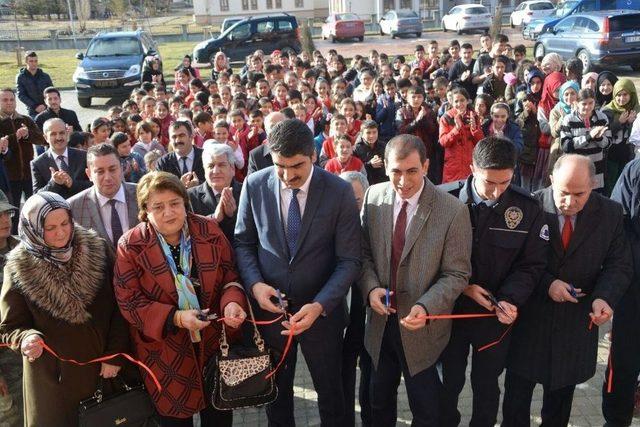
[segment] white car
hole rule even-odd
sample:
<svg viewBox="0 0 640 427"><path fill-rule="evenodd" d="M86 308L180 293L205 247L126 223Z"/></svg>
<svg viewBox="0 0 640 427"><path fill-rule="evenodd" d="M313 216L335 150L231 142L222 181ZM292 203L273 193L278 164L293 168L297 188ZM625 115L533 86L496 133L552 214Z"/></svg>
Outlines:
<svg viewBox="0 0 640 427"><path fill-rule="evenodd" d="M513 29L516 26L523 26L528 24L533 20L543 18L554 14L555 10L555 5L551 2L547 0L532 0L523 2L510 14L510 25Z"/></svg>
<svg viewBox="0 0 640 427"><path fill-rule="evenodd" d="M479 30L488 31L491 26L492 20L492 15L485 6L478 4L464 4L453 7L442 19L442 30L445 32L449 30L454 30L461 35L464 31Z"/></svg>

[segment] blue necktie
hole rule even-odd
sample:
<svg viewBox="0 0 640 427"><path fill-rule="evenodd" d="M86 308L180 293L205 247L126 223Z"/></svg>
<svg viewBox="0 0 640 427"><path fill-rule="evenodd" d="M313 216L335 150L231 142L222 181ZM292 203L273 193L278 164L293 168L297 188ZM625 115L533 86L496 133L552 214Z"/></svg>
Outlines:
<svg viewBox="0 0 640 427"><path fill-rule="evenodd" d="M298 189L292 189L292 198L289 206L287 228L287 243L289 248L289 252L291 259L294 256L297 242L301 226L301 216L300 207L297 196L300 190Z"/></svg>

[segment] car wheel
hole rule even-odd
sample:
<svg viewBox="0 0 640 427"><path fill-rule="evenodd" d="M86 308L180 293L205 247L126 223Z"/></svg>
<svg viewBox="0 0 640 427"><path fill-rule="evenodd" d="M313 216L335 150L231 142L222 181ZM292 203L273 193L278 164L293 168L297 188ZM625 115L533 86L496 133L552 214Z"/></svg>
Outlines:
<svg viewBox="0 0 640 427"><path fill-rule="evenodd" d="M456 31L458 35L462 35L463 32L461 28L460 29L460 24L458 24L460 23L456 24Z"/></svg>
<svg viewBox="0 0 640 427"><path fill-rule="evenodd" d="M510 22L510 26L511 28L515 28L514 22L513 21L511 17Z"/></svg>
<svg viewBox="0 0 640 427"><path fill-rule="evenodd" d="M444 20L442 22L442 31L446 33L447 31L447 30Z"/></svg>
<svg viewBox="0 0 640 427"><path fill-rule="evenodd" d="M593 67L589 54L585 49L582 49L577 53L576 57L582 61L583 65L583 73L591 72Z"/></svg>
<svg viewBox="0 0 640 427"><path fill-rule="evenodd" d="M326 35L325 37L324 33L321 34L321 39L324 40L326 40Z"/></svg>
<svg viewBox="0 0 640 427"><path fill-rule="evenodd" d="M535 45L534 52L534 57L536 58L540 58L544 57L545 53L545 49L543 44L541 43L537 43L539 44Z"/></svg>
<svg viewBox="0 0 640 427"><path fill-rule="evenodd" d="M422 32L417 32L416 34L417 38L420 38L422 36Z"/></svg>
<svg viewBox="0 0 640 427"><path fill-rule="evenodd" d="M359 42L363 42L364 40L364 36L359 36L361 37L358 37Z"/></svg>
<svg viewBox="0 0 640 427"><path fill-rule="evenodd" d="M77 100L79 105L83 108L87 108L91 107L92 99L93 98L87 97L78 97Z"/></svg>
<svg viewBox="0 0 640 427"><path fill-rule="evenodd" d="M331 41L332 43L336 43L337 40L335 36L333 34L331 37Z"/></svg>
<svg viewBox="0 0 640 427"><path fill-rule="evenodd" d="M391 33L391 38L394 39L396 38L396 34Z"/></svg>
<svg viewBox="0 0 640 427"><path fill-rule="evenodd" d="M381 26L380 25L380 29L379 32L380 36L384 36L385 34Z"/></svg>

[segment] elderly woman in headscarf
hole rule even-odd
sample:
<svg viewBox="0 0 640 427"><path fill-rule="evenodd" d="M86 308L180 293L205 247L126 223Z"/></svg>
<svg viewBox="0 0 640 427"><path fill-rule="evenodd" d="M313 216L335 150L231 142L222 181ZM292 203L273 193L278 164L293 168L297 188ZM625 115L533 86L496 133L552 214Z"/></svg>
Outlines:
<svg viewBox="0 0 640 427"><path fill-rule="evenodd" d="M562 58L559 54L555 53L547 53L543 58L541 62L541 69L547 76L554 72L561 72L564 64Z"/></svg>
<svg viewBox="0 0 640 427"><path fill-rule="evenodd" d="M215 220L192 214L188 194L178 177L165 172L151 172L143 177L137 186L137 200L141 223L127 232L119 241L114 281L116 297L125 318L131 325L131 333L135 355L150 368L164 387L159 391L151 378L144 372L145 384L159 413L161 426L192 426L192 416L199 411L202 426L232 426L232 412L215 410L205 395L202 373L209 360L218 350L224 322L213 321L212 314L223 318L229 334L242 323L245 317L246 298L239 284L231 247Z"/></svg>
<svg viewBox="0 0 640 427"><path fill-rule="evenodd" d="M609 125L612 135L612 144L609 149L607 157L605 179L605 191L607 195L610 194L623 168L634 156L634 146L629 143L629 137L634 123L640 110L638 99L637 91L633 81L627 78L622 78L615 83L612 93L612 100L602 107L602 111L607 117L609 121Z"/></svg>
<svg viewBox="0 0 640 427"><path fill-rule="evenodd" d="M215 54L213 63L211 64L212 66L211 76L212 80L217 81L221 73L226 73L229 75L233 74L233 69L229 65L228 60L225 54L221 50Z"/></svg>
<svg viewBox="0 0 640 427"><path fill-rule="evenodd" d="M599 109L609 103L613 98L613 88L617 81L618 81L618 77L613 73L606 70L599 73L597 78L595 91L596 95L596 108Z"/></svg>
<svg viewBox="0 0 640 427"><path fill-rule="evenodd" d="M534 175L538 149L538 142L540 135L539 126L537 116L537 111L541 96L542 89L545 76L540 70L534 68L527 73L525 78L526 90L518 93L515 115L515 122L519 125L522 130L523 144L523 149L518 159L521 181L520 185L530 191L532 190L532 180Z"/></svg>
<svg viewBox="0 0 640 427"><path fill-rule="evenodd" d="M24 421L26 426L53 427L78 425L78 406L80 401L92 396L96 391L100 376L113 379L120 369L118 360L81 366L62 362L43 349L44 342L62 357L83 361L128 350L128 330L115 302L112 286L113 261L107 243L95 232L74 224L68 203L59 195L49 192L40 192L27 200L21 212L18 229L21 242L8 256L4 273L4 281L0 295L0 340L23 354Z"/></svg>
<svg viewBox="0 0 640 427"><path fill-rule="evenodd" d="M570 80L564 83L560 88L558 94L558 103L551 111L549 119L549 124L551 131L552 142L550 148L548 168L545 178L545 186L550 183L548 176L552 173L553 167L558 158L563 154L560 138L560 132L563 118L573 110L580 88L575 81Z"/></svg>
<svg viewBox="0 0 640 427"><path fill-rule="evenodd" d="M597 85L598 73L594 72L591 72L584 74L582 78L580 88L583 89L590 89L594 91L595 92L597 92Z"/></svg>

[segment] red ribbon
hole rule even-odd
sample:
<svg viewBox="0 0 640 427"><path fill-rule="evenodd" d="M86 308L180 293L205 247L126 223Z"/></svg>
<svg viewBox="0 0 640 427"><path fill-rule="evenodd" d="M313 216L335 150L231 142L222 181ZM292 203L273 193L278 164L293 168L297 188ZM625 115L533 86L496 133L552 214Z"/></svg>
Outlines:
<svg viewBox="0 0 640 427"><path fill-rule="evenodd" d="M117 353L100 357L83 362L78 361L74 359L68 359L60 356L42 340L43 349L52 355L52 356L61 361L71 363L79 366L83 366L95 363L99 363L114 359L115 358L121 356L144 369L149 374L158 390L160 392L162 391L162 387L159 382L156 376L147 365L126 353ZM0 344L0 347L10 347L10 344Z"/></svg>

